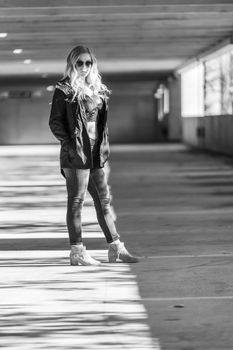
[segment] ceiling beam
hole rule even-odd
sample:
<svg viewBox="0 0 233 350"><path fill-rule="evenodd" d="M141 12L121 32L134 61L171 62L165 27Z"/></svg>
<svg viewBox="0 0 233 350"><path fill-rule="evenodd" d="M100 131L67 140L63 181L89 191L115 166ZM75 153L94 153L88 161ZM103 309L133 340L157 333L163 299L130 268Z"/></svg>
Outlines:
<svg viewBox="0 0 233 350"><path fill-rule="evenodd" d="M103 7L130 6L132 7L137 6L143 6L164 5L164 3L167 5L187 5L187 1L188 0L133 0L133 4L131 0L64 0L28 0L0 0L0 7L5 8L15 8L52 7L72 7L79 6L86 7L84 6L93 7ZM188 5L211 5L232 4L232 0L189 0Z"/></svg>
<svg viewBox="0 0 233 350"><path fill-rule="evenodd" d="M46 6L37 6L41 3L38 2L36 6L16 7L4 6L2 7L0 3L0 16L13 16L11 17L19 16L23 17L28 16L49 16L47 15L58 16L70 15L74 16L91 15L107 15L111 14L118 15L124 15L128 14L131 16L139 14L142 15L154 13L159 14L170 14L174 15L178 13L191 14L197 14L229 12L233 12L233 3L223 4L224 3L213 4L186 4L186 7L182 4L164 4L160 5L156 4L150 5L118 5L111 6L107 5L102 6L98 5L94 6L80 6L77 2L72 6L68 6L65 2L65 6L48 6L48 2Z"/></svg>
<svg viewBox="0 0 233 350"><path fill-rule="evenodd" d="M71 16L72 18L79 17L77 18L93 17L103 19L121 18L125 18L129 15L129 19L141 17L150 18L155 15L162 14L175 16L177 14L203 15L208 14L216 14L221 15L221 13L225 14L227 12L228 14L233 12L233 4L227 4L225 5L201 5L189 5L185 6L181 5L163 5L145 6L135 7L125 6L117 7L119 6L111 7L81 7L77 6L71 7L49 7L41 8L43 7L31 8L32 7L24 8L0 8L0 19L5 17L10 18L36 18L57 17L65 18Z"/></svg>

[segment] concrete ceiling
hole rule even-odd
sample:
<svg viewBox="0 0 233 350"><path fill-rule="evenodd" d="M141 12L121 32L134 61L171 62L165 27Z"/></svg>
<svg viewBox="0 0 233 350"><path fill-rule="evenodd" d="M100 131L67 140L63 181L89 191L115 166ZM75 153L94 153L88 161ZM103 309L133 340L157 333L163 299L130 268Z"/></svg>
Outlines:
<svg viewBox="0 0 233 350"><path fill-rule="evenodd" d="M0 0L0 34L0 61L0 76L23 75L36 75L40 76L61 74L64 70L66 57L72 47L83 44L92 48L98 58L100 69L104 72L149 71L170 73L185 61L210 48L233 33L233 0L100 0ZM22 54L13 54L14 49L22 49ZM23 63L25 59L32 60L28 63Z"/></svg>

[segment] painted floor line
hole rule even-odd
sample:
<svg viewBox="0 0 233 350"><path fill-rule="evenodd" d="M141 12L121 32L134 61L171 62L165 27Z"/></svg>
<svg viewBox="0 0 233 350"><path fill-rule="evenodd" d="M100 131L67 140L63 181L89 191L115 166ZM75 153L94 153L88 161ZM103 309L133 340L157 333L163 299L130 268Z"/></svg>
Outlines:
<svg viewBox="0 0 233 350"><path fill-rule="evenodd" d="M140 301L183 301L202 300L233 300L233 296L204 296L196 297L192 296L188 297L184 297L180 296L182 297L164 297L146 298L140 297ZM79 297L79 302L91 302L100 301L100 299L102 303L116 303L116 298L106 298L104 301L97 297L88 298L84 297L86 298ZM118 301L117 300L118 304L123 304L131 302L132 303L138 303L139 301L139 300L132 297L127 297Z"/></svg>
<svg viewBox="0 0 233 350"><path fill-rule="evenodd" d="M34 257L35 259L35 253L36 251L36 256L39 260L39 258L48 257L67 257L69 253L69 249L63 250L21 250L17 251L17 256L19 259L23 257L23 258L27 258ZM223 253L211 254L207 254L173 255L162 255L144 256L139 257L142 259L165 259L200 258L222 258L233 257L233 252L225 252ZM10 256L15 256L15 250L2 250L1 253L1 259L6 259L12 257ZM91 250L89 249L90 254L107 256L107 250L105 249ZM98 238L100 237L95 237Z"/></svg>
<svg viewBox="0 0 233 350"><path fill-rule="evenodd" d="M168 258L166 259L181 258L204 258L221 257L233 257L233 253L229 253L225 252L227 253L213 254L198 254L196 255L192 254L188 255L160 255L148 256L145 258L150 259L161 259Z"/></svg>
<svg viewBox="0 0 233 350"><path fill-rule="evenodd" d="M153 216L155 220L160 216L164 215L168 216L169 215L201 215L212 214L216 215L221 213L222 214L232 214L232 207L228 208L223 207L221 208L211 208L195 209L174 211L168 210L160 211L155 209L150 211L149 207L144 213L143 211L143 216ZM141 208L135 208L134 211L126 211L122 212L118 210L119 217L120 216L126 216L130 215L131 216L138 216L139 211L140 212Z"/></svg>
<svg viewBox="0 0 233 350"><path fill-rule="evenodd" d="M194 297L196 296L184 297L164 297L146 298L141 297L141 301L177 301L175 300L180 301L205 300L233 300L233 295L229 296L200 296Z"/></svg>

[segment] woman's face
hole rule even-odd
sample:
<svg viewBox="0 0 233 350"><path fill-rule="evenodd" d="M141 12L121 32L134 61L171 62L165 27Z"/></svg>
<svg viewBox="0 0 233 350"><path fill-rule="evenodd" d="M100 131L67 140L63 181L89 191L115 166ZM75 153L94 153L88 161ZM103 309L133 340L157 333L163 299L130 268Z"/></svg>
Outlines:
<svg viewBox="0 0 233 350"><path fill-rule="evenodd" d="M85 78L89 75L92 65L92 61L91 56L87 53L83 53L85 54L81 54L78 59L75 66L77 71L78 71L78 74L84 78Z"/></svg>

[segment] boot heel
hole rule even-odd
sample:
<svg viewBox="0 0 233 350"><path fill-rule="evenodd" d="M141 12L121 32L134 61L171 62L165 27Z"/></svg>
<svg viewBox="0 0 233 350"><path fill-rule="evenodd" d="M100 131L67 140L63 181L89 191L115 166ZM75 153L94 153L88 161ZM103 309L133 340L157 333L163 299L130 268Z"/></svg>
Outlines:
<svg viewBox="0 0 233 350"><path fill-rule="evenodd" d="M70 265L72 266L76 266L80 265L79 261L76 259L70 258Z"/></svg>
<svg viewBox="0 0 233 350"><path fill-rule="evenodd" d="M109 263L115 263L117 259L117 257L115 256L110 256L108 257Z"/></svg>
<svg viewBox="0 0 233 350"><path fill-rule="evenodd" d="M109 263L115 263L117 260L118 255L116 251L113 247L110 246L108 252L108 257Z"/></svg>

